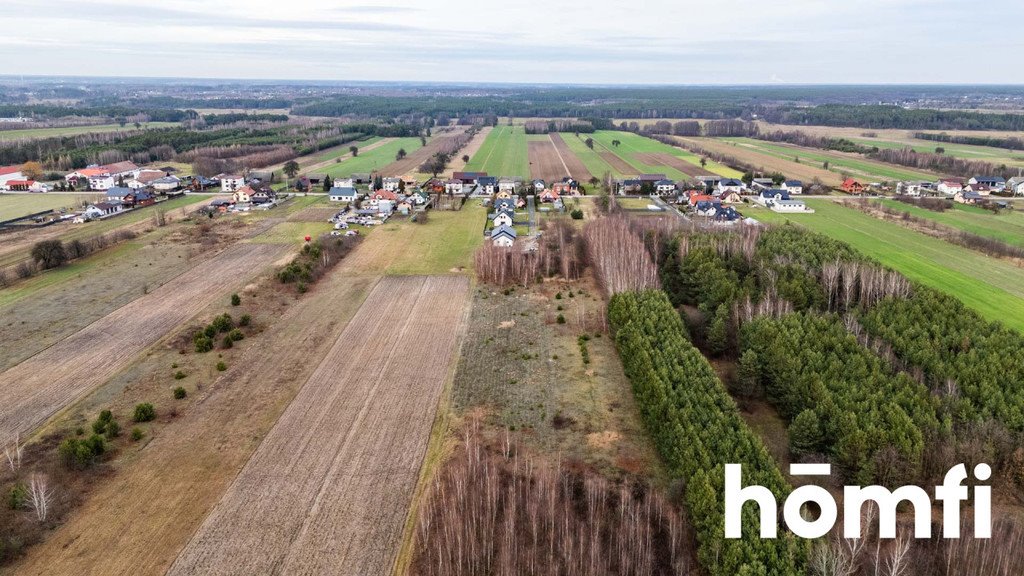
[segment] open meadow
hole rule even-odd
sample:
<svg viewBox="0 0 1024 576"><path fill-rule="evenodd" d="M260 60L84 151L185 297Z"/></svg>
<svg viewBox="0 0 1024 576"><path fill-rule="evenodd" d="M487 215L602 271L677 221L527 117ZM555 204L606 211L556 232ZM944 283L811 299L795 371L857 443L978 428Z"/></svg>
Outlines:
<svg viewBox="0 0 1024 576"><path fill-rule="evenodd" d="M353 157L349 154L337 157L342 161L328 164L322 168L323 172L333 178L344 178L356 173L369 173L381 170L395 162L398 151L403 149L410 155L423 146L419 137L404 137L402 138L390 138L381 140L369 145L365 151L361 147L357 156Z"/></svg>
<svg viewBox="0 0 1024 576"><path fill-rule="evenodd" d="M829 170L839 173L845 173L855 178L877 180L933 180L937 175L867 159L858 154L822 150L766 141L750 138L722 138L723 141L733 143L740 147L750 148L758 152L784 160L802 163L824 168L827 162Z"/></svg>
<svg viewBox="0 0 1024 576"><path fill-rule="evenodd" d="M0 130L0 142L12 141L24 139L45 138L59 136L69 136L92 133L102 133L130 131L136 131L135 125L129 124L123 126L116 124L102 124L96 125L48 128L35 128ZM167 128L181 125L175 122L146 122L142 124L141 129Z"/></svg>
<svg viewBox="0 0 1024 576"><path fill-rule="evenodd" d="M889 199L882 199L881 202L888 207L906 212L919 218L930 220L955 229L1019 246L1024 246L1024 213L1017 210L1003 210L997 214L980 207L955 203L952 208L941 212L934 211Z"/></svg>
<svg viewBox="0 0 1024 576"><path fill-rule="evenodd" d="M531 177L531 172L528 157L528 141L538 138L526 135L522 126L514 126L500 125L493 128L480 147L465 167L466 171L481 171L486 172L490 175L516 177L527 179Z"/></svg>
<svg viewBox="0 0 1024 576"><path fill-rule="evenodd" d="M84 203L90 203L99 202L104 198L104 194L88 193L62 194L58 193L44 193L40 194L24 193L12 194L8 193L0 193L0 221L6 221L45 211L53 211L81 209Z"/></svg>
<svg viewBox="0 0 1024 576"><path fill-rule="evenodd" d="M898 224L880 220L829 200L808 200L808 206L815 210L814 214L786 215L763 209L747 210L748 216L770 223L791 222L845 242L869 256L914 280L953 295L988 319L999 321L1018 330L1024 329L1024 269L1004 260L997 259L906 228Z"/></svg>

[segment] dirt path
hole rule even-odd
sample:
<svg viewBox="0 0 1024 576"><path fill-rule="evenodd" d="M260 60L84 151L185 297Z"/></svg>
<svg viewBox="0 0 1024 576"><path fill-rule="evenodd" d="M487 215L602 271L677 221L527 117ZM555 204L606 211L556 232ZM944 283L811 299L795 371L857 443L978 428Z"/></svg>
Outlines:
<svg viewBox="0 0 1024 576"><path fill-rule="evenodd" d="M8 438L34 430L54 414L90 390L98 386L131 362L133 358L181 323L194 315L214 298L221 298L229 288L242 282L284 254L284 247L269 245L247 244L231 248L144 296L102 318L76 333L0 374L0 394L6 400L0 407L0 438Z"/></svg>
<svg viewBox="0 0 1024 576"><path fill-rule="evenodd" d="M593 176L582 162L568 146L560 133L550 133L549 137L552 142L566 172L574 179L579 182L588 182Z"/></svg>
<svg viewBox="0 0 1024 576"><path fill-rule="evenodd" d="M230 489L170 569L169 574L385 574L391 571L440 394L464 328L469 284L465 277L388 277L380 281L330 351L235 480Z"/></svg>

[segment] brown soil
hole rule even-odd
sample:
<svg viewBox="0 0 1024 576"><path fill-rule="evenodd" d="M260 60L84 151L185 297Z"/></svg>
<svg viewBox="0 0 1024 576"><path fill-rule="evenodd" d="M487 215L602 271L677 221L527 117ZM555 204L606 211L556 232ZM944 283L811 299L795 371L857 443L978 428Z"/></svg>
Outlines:
<svg viewBox="0 0 1024 576"><path fill-rule="evenodd" d="M459 151L448 165L447 169L444 173L444 177L450 177L455 171L464 171L467 163L462 160L462 156L469 156L470 160L477 153L491 131L492 127L488 126L480 129L463 149Z"/></svg>
<svg viewBox="0 0 1024 576"><path fill-rule="evenodd" d="M379 283L328 354L243 469L225 495L168 572L172 574L215 573L219 574L306 573L387 574L392 568L437 406L465 320L469 281L463 277L387 277Z"/></svg>
<svg viewBox="0 0 1024 576"><path fill-rule="evenodd" d="M544 180L548 182L557 182L567 175L567 167L563 164L553 143L549 141L528 141L528 158L531 178Z"/></svg>
<svg viewBox="0 0 1024 576"><path fill-rule="evenodd" d="M632 166L613 152L600 152L600 156L619 173L623 175L634 175L638 173L637 169Z"/></svg>
<svg viewBox="0 0 1024 576"><path fill-rule="evenodd" d="M670 154L666 153L638 153L634 155L639 162L648 165L664 165L682 172L693 179L699 176L715 176L714 173Z"/></svg>
<svg viewBox="0 0 1024 576"><path fill-rule="evenodd" d="M568 146L565 142L561 134L552 132L549 136L554 146L562 161L568 169L570 176L579 182L588 182L593 176L582 162Z"/></svg>
<svg viewBox="0 0 1024 576"><path fill-rule="evenodd" d="M725 141L712 138L692 138L674 137L685 146L689 144L695 145L712 152L716 152L756 166L761 167L768 171L778 171L790 178L801 179L806 186L816 178L826 185L835 187L841 185L842 177L837 173L758 152L742 146L735 146Z"/></svg>
<svg viewBox="0 0 1024 576"><path fill-rule="evenodd" d="M0 374L0 392L7 400L0 408L0 438L11 438L19 431L23 433L34 430L56 412L108 379L131 362L137 355L196 313L215 298L222 298L230 287L241 283L282 255L286 250L279 246L250 244L233 247L137 300L113 312L76 333Z"/></svg>

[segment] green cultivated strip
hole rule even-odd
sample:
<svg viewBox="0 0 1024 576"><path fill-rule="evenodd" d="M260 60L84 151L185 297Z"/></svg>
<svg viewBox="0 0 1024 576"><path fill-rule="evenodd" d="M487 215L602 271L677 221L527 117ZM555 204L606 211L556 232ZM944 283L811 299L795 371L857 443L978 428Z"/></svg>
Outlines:
<svg viewBox="0 0 1024 576"><path fill-rule="evenodd" d="M358 156L344 160L326 169L325 173L333 178L350 176L355 173L369 173L377 171L394 162L399 149L404 149L409 155L423 146L419 137L402 137L365 152L360 152ZM365 145L361 141L352 144L358 146Z"/></svg>
<svg viewBox="0 0 1024 576"><path fill-rule="evenodd" d="M807 546L789 534L781 533L779 539L760 539L758 515L754 506L745 506L743 513L744 538L724 539L724 464L743 463L744 485L758 484L770 489L781 502L790 490L764 444L744 423L735 404L705 358L689 341L681 319L662 291L620 292L609 302L609 318L625 371L631 382L642 415L660 453L672 474L686 481L686 500L697 535L699 561L711 576L764 575L803 575Z"/></svg>
<svg viewBox="0 0 1024 576"><path fill-rule="evenodd" d="M908 229L896 223L886 222L827 200L807 200L808 205L816 210L815 214L788 215L775 213L764 209L750 210L748 214L756 219L771 223L783 223L789 221L848 244L865 255L899 272L914 281L954 296L989 320L1000 321L1013 329L1024 330L1024 270L1009 263Z"/></svg>
<svg viewBox="0 0 1024 576"><path fill-rule="evenodd" d="M1024 246L1024 214L1014 211L1005 211L998 215L983 209L965 206L939 212L888 199L882 199L882 203L889 207L910 213L914 216L930 220L960 230L981 236L995 239L1019 246Z"/></svg>
<svg viewBox="0 0 1024 576"><path fill-rule="evenodd" d="M700 167L700 157L692 153L631 132L607 131L598 131L591 135L595 141L595 148L603 147L604 151L612 152L631 165L637 168L638 172L664 173L671 178L680 179L691 179L683 173L666 166L653 166L643 164L636 160L633 154L652 153L666 153L690 163L697 167ZM728 167L710 161L705 168L710 171L725 177L739 178L742 174ZM620 146L611 145L613 140L619 140Z"/></svg>
<svg viewBox="0 0 1024 576"><path fill-rule="evenodd" d="M481 171L493 176L499 176L520 177L526 179L530 178L527 144L529 139L525 133L523 126L511 126L503 125L494 127L479 149L466 166L465 171Z"/></svg>
<svg viewBox="0 0 1024 576"><path fill-rule="evenodd" d="M848 156L836 153L832 154L811 149L791 147L751 138L731 137L722 140L740 143L749 147L759 152L783 159L792 161L798 157L802 163L822 167L825 162L829 162L829 169L837 173L844 169L861 177L901 180L933 179L934 175L923 172L900 168L881 163L861 159L855 156Z"/></svg>

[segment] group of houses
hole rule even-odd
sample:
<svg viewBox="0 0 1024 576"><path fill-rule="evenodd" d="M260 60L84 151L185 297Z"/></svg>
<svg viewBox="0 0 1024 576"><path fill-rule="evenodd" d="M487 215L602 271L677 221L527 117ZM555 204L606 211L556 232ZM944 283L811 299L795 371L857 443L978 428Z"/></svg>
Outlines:
<svg viewBox="0 0 1024 576"><path fill-rule="evenodd" d="M964 204L982 204L987 203L992 195L1003 196L1013 196L1024 195L1024 177L1015 177L1008 180L998 176L984 176L978 175L965 180L957 178L944 178L937 181L910 181L898 182L896 190L897 194L912 197L942 197Z"/></svg>
<svg viewBox="0 0 1024 576"><path fill-rule="evenodd" d="M753 178L749 184L739 179L707 175L697 177L695 181L677 182L668 178L663 174L642 174L635 178L617 181L617 193L622 195L641 194L659 197L667 201L688 207L694 214L716 222L729 223L739 221L742 217L733 205L743 203L746 199L777 212L798 213L813 213L803 201L792 197L804 194L804 184L798 180L777 180L769 178Z"/></svg>
<svg viewBox="0 0 1024 576"><path fill-rule="evenodd" d="M356 188L357 182L355 178L335 180L328 193L329 201L346 203L358 214L366 216L377 215L390 215L396 212L407 216L417 209L424 209L430 204L430 196L428 192L419 186L407 186L404 180L396 178L384 178L380 189L372 190L364 194Z"/></svg>

